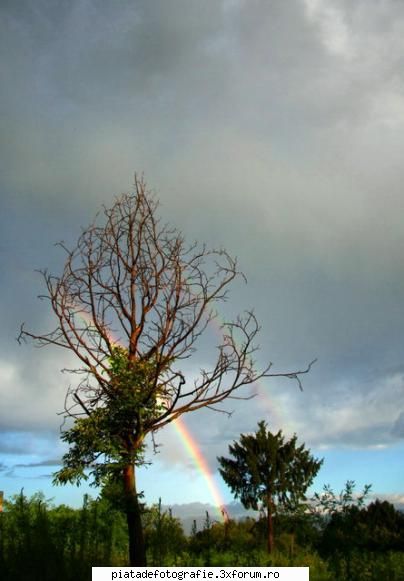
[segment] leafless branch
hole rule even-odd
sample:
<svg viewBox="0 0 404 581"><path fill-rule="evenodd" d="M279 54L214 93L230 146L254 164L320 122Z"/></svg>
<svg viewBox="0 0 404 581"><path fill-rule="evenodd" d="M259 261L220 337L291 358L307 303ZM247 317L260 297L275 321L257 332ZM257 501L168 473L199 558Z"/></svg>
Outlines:
<svg viewBox="0 0 404 581"><path fill-rule="evenodd" d="M253 311L222 325L222 335L213 366L203 371L195 384L188 384L179 367L181 360L191 357L195 350L197 341L217 316L216 306L226 300L229 286L237 277L246 278L238 269L237 261L223 249L210 250L195 243L187 246L181 233L157 219L158 200L146 189L144 179L135 175L135 192L117 197L111 209L104 207L91 225L82 232L75 247L69 250L63 241L58 244L66 255L64 269L58 277L45 270L40 272L47 291L41 298L48 299L56 319L56 327L48 333L36 334L21 326L18 341L30 339L39 347L50 345L64 348L75 354L80 364L70 372L83 375L78 385L66 391L65 417L90 416L93 411L118 395L112 383L110 362L117 345L124 347L131 362L154 362L154 377L144 387L139 406L147 406L157 397L160 403L159 413L142 421L138 413L132 441L140 441L146 433L152 433L185 413L205 407L224 412L216 406L228 398L249 399L239 395L239 389L267 377L283 377L294 380L302 390L301 377L309 372L315 360L304 370L281 373L271 373L271 363L262 369L258 368L254 358L259 325Z"/></svg>

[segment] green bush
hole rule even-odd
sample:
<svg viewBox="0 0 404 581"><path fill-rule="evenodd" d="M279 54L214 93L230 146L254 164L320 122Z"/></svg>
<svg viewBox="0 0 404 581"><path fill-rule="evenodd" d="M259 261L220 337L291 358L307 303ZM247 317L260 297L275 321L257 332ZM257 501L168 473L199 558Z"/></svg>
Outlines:
<svg viewBox="0 0 404 581"><path fill-rule="evenodd" d="M14 581L25 578L34 581L78 581L91 579L91 566L121 565L126 562L127 546L124 522L121 515L115 511L104 501L94 501L85 496L83 506L79 511L63 505L54 508L40 493L28 498L22 493L5 502L4 512L0 514L0 560L2 581Z"/></svg>
<svg viewBox="0 0 404 581"><path fill-rule="evenodd" d="M330 562L330 566L336 578L340 581L378 581L381 579L387 579L390 581L400 581L403 579L404 563L404 552L391 552L383 553L356 551L347 554L337 553Z"/></svg>
<svg viewBox="0 0 404 581"><path fill-rule="evenodd" d="M278 532L275 551L269 555L265 547L265 533L259 523L251 519L212 524L208 514L202 532L194 530L189 538L185 537L180 522L168 512L163 512L160 504L144 510L144 519L149 565L161 566L308 566L310 570L310 581L364 581L385 579L396 581L403 579L404 563L404 551L386 550L386 544L378 543L379 551L367 549L367 532L373 525L384 533L375 538L396 539L401 525L401 515L394 512L387 506L372 507L366 515L355 513L356 525L363 527L363 518L369 527L362 529L363 538L350 543L353 537L348 525L351 521L339 517L327 531L329 523L313 532L312 521L306 522L302 516L294 522L290 520L278 521ZM39 493L29 498L21 493L5 503L5 510L0 516L0 561L1 581L17 581L28 578L32 581L80 581L91 580L91 566L127 566L127 535L125 518L105 496L95 500L85 497L82 508L74 509L63 505L55 507ZM339 549L320 554L313 547L312 539L323 534L329 542L332 537Z"/></svg>

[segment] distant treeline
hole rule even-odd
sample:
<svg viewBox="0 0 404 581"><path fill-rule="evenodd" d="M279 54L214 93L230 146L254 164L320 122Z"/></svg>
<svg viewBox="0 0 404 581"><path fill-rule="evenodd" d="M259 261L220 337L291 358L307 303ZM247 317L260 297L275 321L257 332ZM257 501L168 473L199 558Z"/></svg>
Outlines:
<svg viewBox="0 0 404 581"><path fill-rule="evenodd" d="M144 508L143 515L149 564L179 566L262 566L267 565L290 566L310 566L310 581L352 580L357 581L386 578L391 581L403 579L404 567L404 515L387 502L376 501L363 508L353 506L325 517L318 514L281 514L276 516L277 543L273 555L267 555L265 521L258 519L229 520L223 523L213 522L208 513L202 528L198 530L195 524L189 536L184 534L180 521L158 505ZM0 514L0 576L3 581L17 581L27 579L31 581L90 581L92 566L125 566L127 562L127 536L125 519L122 514L106 496L94 500L85 495L82 509L73 509L64 505L54 506L40 493L28 498L22 493L4 502L4 512Z"/></svg>

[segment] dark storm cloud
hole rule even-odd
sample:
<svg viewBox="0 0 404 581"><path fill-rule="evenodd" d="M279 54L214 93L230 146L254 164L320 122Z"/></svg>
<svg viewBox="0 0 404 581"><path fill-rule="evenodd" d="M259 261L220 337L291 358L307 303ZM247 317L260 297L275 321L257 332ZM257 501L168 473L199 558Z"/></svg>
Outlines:
<svg viewBox="0 0 404 581"><path fill-rule="evenodd" d="M147 180L162 199L162 215L184 230L186 236L229 248L239 259L250 285L236 285L226 313L254 306L262 325L260 362L275 361L275 371L301 369L316 356L320 360L304 380L304 394L291 385L265 383L281 421L317 445L387 445L401 437L402 381L398 368L402 364L404 269L402 258L404 245L401 151L404 145L403 54L404 5L394 3L290 1L159 2L54 2L42 0L35 2L1 2L1 94L0 193L2 200L0 258L1 295L0 424L4 430L40 432L45 424L56 436L67 378L58 372L68 365L64 354L17 345L14 339L23 320L34 330L50 330L49 305L34 299L43 289L35 267L60 272L64 255L51 245L62 238L71 245L102 203L110 203L113 195L130 188L133 170L145 170ZM232 418L202 413L192 420L195 431L211 459L224 452L220 444L256 427L256 419L271 413L258 397L247 404L231 402Z"/></svg>
<svg viewBox="0 0 404 581"><path fill-rule="evenodd" d="M199 3L147 3L121 3L119 11L112 5L76 1L57 10L46 2L29 3L25 10L13 5L4 11L2 42L10 57L4 74L5 127L8 137L3 158L5 179L22 193L31 186L37 195L58 198L58 193L81 196L83 183L105 155L114 174L114 163L125 158L129 176L120 176L121 184L127 182L139 155L147 162L147 149L153 154L169 147L172 131L177 131L190 115L197 113L200 106L205 106L211 79L210 71L214 74L216 55L210 53L211 37L213 46L222 21L222 9L209 2L201 11ZM223 66L215 79L222 84ZM181 5L182 19L176 18Z"/></svg>

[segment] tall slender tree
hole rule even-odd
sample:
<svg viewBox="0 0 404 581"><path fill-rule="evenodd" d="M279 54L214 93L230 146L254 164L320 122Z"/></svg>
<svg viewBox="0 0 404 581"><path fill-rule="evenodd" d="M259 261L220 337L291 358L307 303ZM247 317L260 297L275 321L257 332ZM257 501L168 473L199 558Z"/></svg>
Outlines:
<svg viewBox="0 0 404 581"><path fill-rule="evenodd" d="M72 250L61 244L66 254L64 269L58 277L42 270L46 291L45 295L56 317L56 327L48 333L37 334L21 326L20 339L31 339L39 346L54 345L74 353L79 365L71 371L80 377L67 391L64 414L73 421L61 437L71 446L55 479L60 483L77 482L91 474L97 484L109 479L122 482L128 526L130 565L145 565L146 561L135 468L142 463L145 437L178 418L181 414L205 407L213 409L242 386L251 384L263 377L284 376L300 382L300 375L308 370L272 374L270 364L259 370L252 359L257 348L254 341L260 327L252 311L221 325L222 338L217 347L216 359L210 369L203 369L195 382L188 381L180 368L181 361L192 356L198 339L217 316L217 304L226 300L229 284L241 275L235 260L224 250L210 250L195 243L188 246L178 230L161 222L157 215L158 201L147 189L143 178L135 176L134 192L116 198L111 208L104 208L89 227L83 231Z"/></svg>
<svg viewBox="0 0 404 581"><path fill-rule="evenodd" d="M305 450L305 444L297 446L297 436L295 435L289 440L285 440L281 430L274 434L267 430L266 423L262 420L258 425L258 430L253 434L241 434L239 442L234 442L228 447L231 458L219 457L220 466L219 470L223 478L237 498L241 500L244 507L256 510L261 506L266 511L267 525L267 547L269 554L274 549L274 534L273 517L278 505L294 510L305 497L305 493L322 465L323 460L318 460L312 457L309 450Z"/></svg>

